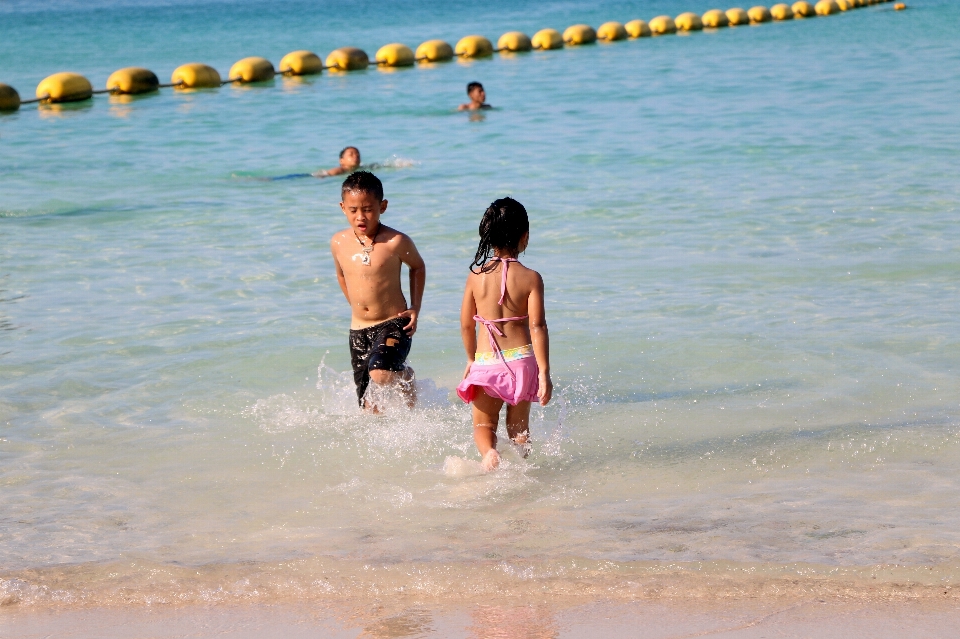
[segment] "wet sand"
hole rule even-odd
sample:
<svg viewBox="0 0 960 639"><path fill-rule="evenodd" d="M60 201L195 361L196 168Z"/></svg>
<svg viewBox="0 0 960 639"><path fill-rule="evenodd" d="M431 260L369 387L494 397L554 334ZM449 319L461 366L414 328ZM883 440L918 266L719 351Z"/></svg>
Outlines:
<svg viewBox="0 0 960 639"><path fill-rule="evenodd" d="M960 604L952 598L946 602L924 601L871 602L821 599L782 601L734 600L729 601L599 602L585 604L529 603L525 605L479 604L442 608L412 603L373 602L366 605L268 606L166 606L120 609L0 610L0 637L21 639L98 637L102 639L207 638L251 639L265 637L305 638L402 637L501 638L605 638L616 639L641 636L647 639L702 637L785 638L816 637L820 639L855 637L887 638L922 637L930 639L956 637L960 621Z"/></svg>

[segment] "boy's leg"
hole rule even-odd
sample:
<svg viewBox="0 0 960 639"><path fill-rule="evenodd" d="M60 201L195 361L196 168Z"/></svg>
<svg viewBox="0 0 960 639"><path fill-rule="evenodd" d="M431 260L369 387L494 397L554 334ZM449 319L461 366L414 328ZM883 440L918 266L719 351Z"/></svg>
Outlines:
<svg viewBox="0 0 960 639"><path fill-rule="evenodd" d="M372 382L381 386L392 386L399 385L409 407L413 407L416 400L416 394L413 379L413 370L405 365L413 340L402 330L404 320L394 320L384 324L374 339L368 363L369 375Z"/></svg>
<svg viewBox="0 0 960 639"><path fill-rule="evenodd" d="M502 399L489 397L481 388L477 388L473 403L474 439L482 458L481 462L484 470L491 470L499 466L499 455L496 449L497 441L496 431L498 426L500 408L504 405Z"/></svg>
<svg viewBox="0 0 960 639"><path fill-rule="evenodd" d="M415 372L411 367L407 366L403 371L399 372L375 369L369 371L370 380L374 383L381 386L397 386L404 398L409 408L413 408L416 403L417 397L415 381Z"/></svg>

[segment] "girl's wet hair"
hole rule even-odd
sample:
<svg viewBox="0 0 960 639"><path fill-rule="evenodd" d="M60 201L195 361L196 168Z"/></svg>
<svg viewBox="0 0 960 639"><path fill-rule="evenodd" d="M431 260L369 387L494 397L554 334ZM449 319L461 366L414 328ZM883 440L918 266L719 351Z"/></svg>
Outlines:
<svg viewBox="0 0 960 639"><path fill-rule="evenodd" d="M519 253L520 243L529 230L528 215L523 205L509 197L495 200L485 212L479 227L480 242L474 259L470 267L471 271L477 274L488 272L496 268L496 263L486 264L494 254L494 249L513 254Z"/></svg>

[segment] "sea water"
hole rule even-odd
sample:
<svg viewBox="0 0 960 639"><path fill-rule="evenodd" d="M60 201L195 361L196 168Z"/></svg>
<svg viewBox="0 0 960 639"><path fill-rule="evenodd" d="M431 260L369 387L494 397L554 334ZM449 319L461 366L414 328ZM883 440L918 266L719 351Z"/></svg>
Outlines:
<svg viewBox="0 0 960 639"><path fill-rule="evenodd" d="M960 54L954 38L960 7L949 0L914 0L906 13L885 4L822 18L408 68L278 79L263 85L96 99L75 105L28 107L0 118L0 599L10 605L229 602L408 596L441 600L539 595L601 597L764 592L785 583L837 593L863 582L879 593L956 583L960 566L960 297ZM13 0L0 4L0 78L28 97L42 77L61 70L81 71L99 88L115 68L145 65L165 80L177 65L198 60L226 70L241 57L358 46L372 55L380 45L554 28L712 9L702 0L571 2L178 2ZM532 414L533 453L524 460L507 447L499 472L479 473L469 412L452 394L466 363L459 337L459 301L484 208L506 194L521 200L531 215L531 241L522 261L545 277L555 397ZM417 371L420 405L375 418L358 412L348 365L349 310L336 281L327 241L341 227L338 179L261 179L331 167L348 143L378 166L390 205L383 221L411 235L427 262L427 287L410 363ZM483 81L493 110L474 115L454 111L470 80Z"/></svg>

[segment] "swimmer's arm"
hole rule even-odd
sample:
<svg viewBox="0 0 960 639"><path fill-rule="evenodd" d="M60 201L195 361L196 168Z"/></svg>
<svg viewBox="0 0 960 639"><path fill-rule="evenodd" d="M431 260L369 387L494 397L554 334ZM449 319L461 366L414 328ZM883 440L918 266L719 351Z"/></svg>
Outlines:
<svg viewBox="0 0 960 639"><path fill-rule="evenodd" d="M408 309L400 313L399 316L408 318L410 320L404 329L411 337L416 332L419 313L421 308L425 284L425 264L412 240L407 235L401 235L400 244L398 248L398 255L402 263L407 265L409 270L410 305Z"/></svg>
<svg viewBox="0 0 960 639"><path fill-rule="evenodd" d="M545 316L544 293L544 287L542 277L537 273L535 285L528 298L528 304L529 326L534 353L539 370L538 396L541 405L545 406L551 399L553 386L550 374L549 351L549 338L547 324Z"/></svg>
<svg viewBox="0 0 960 639"><path fill-rule="evenodd" d="M472 286L472 278L468 275L463 299L461 307L460 323L461 327L461 337L467 355L468 368L474 361L477 350L477 338L476 323L473 318L477 313L477 308Z"/></svg>
<svg viewBox="0 0 960 639"><path fill-rule="evenodd" d="M345 171L340 167L336 167L331 169L321 170L311 174L315 177L319 178L335 176L340 174Z"/></svg>
<svg viewBox="0 0 960 639"><path fill-rule="evenodd" d="M338 259L336 249L337 249L338 241L336 234L331 240L331 252L333 257L338 283L349 305L350 301L344 273Z"/></svg>

